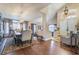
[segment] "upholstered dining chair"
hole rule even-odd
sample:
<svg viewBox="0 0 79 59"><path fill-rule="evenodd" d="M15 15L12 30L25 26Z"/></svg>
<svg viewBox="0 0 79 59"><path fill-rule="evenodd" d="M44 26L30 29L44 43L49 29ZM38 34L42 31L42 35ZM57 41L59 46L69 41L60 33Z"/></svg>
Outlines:
<svg viewBox="0 0 79 59"><path fill-rule="evenodd" d="M32 32L29 30L25 30L27 31L23 31L22 34L22 42L27 42L27 40L30 44L32 41Z"/></svg>

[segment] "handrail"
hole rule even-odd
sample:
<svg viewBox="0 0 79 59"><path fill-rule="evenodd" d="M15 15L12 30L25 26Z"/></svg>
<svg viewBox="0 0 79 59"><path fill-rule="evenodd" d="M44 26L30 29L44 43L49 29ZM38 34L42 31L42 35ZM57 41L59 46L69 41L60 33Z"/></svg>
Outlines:
<svg viewBox="0 0 79 59"><path fill-rule="evenodd" d="M7 41L8 40L4 38L3 40L2 38L3 42L1 46L1 50L0 54L3 54L4 49Z"/></svg>

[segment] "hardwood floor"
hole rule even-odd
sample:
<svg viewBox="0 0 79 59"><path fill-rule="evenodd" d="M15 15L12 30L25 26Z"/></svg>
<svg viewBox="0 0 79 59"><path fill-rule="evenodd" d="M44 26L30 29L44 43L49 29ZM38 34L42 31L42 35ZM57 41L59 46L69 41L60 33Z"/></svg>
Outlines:
<svg viewBox="0 0 79 59"><path fill-rule="evenodd" d="M74 53L70 51L70 49L69 48L59 47L61 46L56 43L57 42L51 41L45 41L43 42L33 41L32 46L21 49L7 54L8 55L74 55Z"/></svg>

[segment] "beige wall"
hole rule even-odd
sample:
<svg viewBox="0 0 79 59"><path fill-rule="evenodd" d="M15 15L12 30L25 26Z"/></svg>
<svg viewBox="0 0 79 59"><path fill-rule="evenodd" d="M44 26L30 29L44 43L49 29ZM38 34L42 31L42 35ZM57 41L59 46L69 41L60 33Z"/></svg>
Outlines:
<svg viewBox="0 0 79 59"><path fill-rule="evenodd" d="M47 38L53 37L51 36L51 32L49 32L48 26L51 24L56 24L57 22L57 14L56 14L59 8L60 8L64 5L59 3L59 4L54 3L56 4L51 4L41 10L40 13L41 14L40 17L37 18L32 21L33 22L37 24L41 23L40 24L42 25L43 29L43 31L41 31L42 34L45 38L45 40L50 40Z"/></svg>
<svg viewBox="0 0 79 59"><path fill-rule="evenodd" d="M48 23L49 24L56 24L57 23L56 19L57 21L56 17L57 19L56 15L57 11L65 4L62 3L53 3L49 5L41 10L42 12L46 14L46 20Z"/></svg>
<svg viewBox="0 0 79 59"><path fill-rule="evenodd" d="M44 40L50 40L48 38L51 36L48 29L48 24L46 20L46 14L42 13L41 12L41 16L33 20L32 23L35 23L37 28L36 27L36 31L38 35L42 35L44 38ZM42 28L42 30L39 30L38 28L39 24Z"/></svg>
<svg viewBox="0 0 79 59"><path fill-rule="evenodd" d="M67 26L68 24L68 29L69 29L68 33L71 31L77 32L76 31L75 25L79 22L79 6L78 8L79 4L66 4L66 7L67 5L69 12L68 10L68 15L66 17L64 14L64 7L59 10L57 14L57 25L60 29L60 35L65 36L63 37L67 37ZM67 24L67 22L68 22L68 23Z"/></svg>

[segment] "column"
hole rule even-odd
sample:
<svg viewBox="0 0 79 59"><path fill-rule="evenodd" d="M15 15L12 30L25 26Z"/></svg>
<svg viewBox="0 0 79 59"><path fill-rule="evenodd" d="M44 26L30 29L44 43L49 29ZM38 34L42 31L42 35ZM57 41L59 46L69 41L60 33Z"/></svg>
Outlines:
<svg viewBox="0 0 79 59"><path fill-rule="evenodd" d="M46 19L46 14L42 13L41 12L42 22L43 29L42 33L46 41L47 39L48 41L49 35L48 23Z"/></svg>

